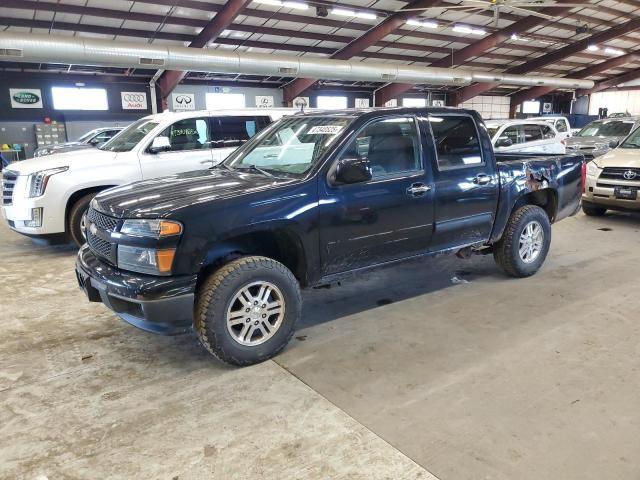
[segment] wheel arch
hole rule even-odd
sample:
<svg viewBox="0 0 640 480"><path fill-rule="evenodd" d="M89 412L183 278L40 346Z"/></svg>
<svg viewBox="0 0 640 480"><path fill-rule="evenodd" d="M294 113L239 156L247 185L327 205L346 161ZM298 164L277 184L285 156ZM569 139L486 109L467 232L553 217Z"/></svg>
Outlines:
<svg viewBox="0 0 640 480"><path fill-rule="evenodd" d="M67 200L65 208L65 232L68 233L69 214L73 206L78 200L86 195L94 193L96 194L104 190L117 186L118 185L102 185L89 187L78 190L72 193Z"/></svg>
<svg viewBox="0 0 640 480"><path fill-rule="evenodd" d="M274 229L257 230L232 236L214 243L206 252L198 275L197 287L213 272L229 261L235 258L248 255L263 256L274 259L287 267L293 274L302 287L309 283L308 276L308 271L304 245L298 233L290 228L283 227Z"/></svg>

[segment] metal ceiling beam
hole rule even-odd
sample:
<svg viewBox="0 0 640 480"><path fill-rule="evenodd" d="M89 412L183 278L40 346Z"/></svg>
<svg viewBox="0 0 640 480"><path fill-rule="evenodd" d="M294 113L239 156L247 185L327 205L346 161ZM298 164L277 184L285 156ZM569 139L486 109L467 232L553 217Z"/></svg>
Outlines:
<svg viewBox="0 0 640 480"><path fill-rule="evenodd" d="M575 93L579 96L589 95L600 91L609 89L614 88L621 84L635 80L640 78L640 68L626 73L622 75L612 78L606 80L598 83L591 89L584 90L579 90Z"/></svg>
<svg viewBox="0 0 640 480"><path fill-rule="evenodd" d="M475 43L454 52L449 56L432 63L431 66L438 67L451 67L461 64L467 59L478 56L490 49L510 39L513 34L521 34L526 31L547 21L548 20L539 17L529 16L515 22L509 26L487 36ZM414 86L410 84L392 83L376 91L376 106L383 106L390 100L410 90ZM564 8L547 8L540 12L549 15L561 15L570 11L571 7Z"/></svg>
<svg viewBox="0 0 640 480"><path fill-rule="evenodd" d="M559 61L565 58L587 49L590 44L600 44L634 31L640 29L640 18L637 17L620 25L598 33L561 48L553 52L542 55L526 63L508 69L505 73L514 74L523 74L533 72L545 66ZM496 85L492 83L482 83L459 89L455 94L455 100L457 104L461 103L493 88Z"/></svg>
<svg viewBox="0 0 640 480"><path fill-rule="evenodd" d="M211 41L215 40L233 21L239 15L250 0L228 0L224 6L190 43L188 47L197 48L203 48ZM157 85L160 91L163 102L166 102L167 97L186 75L186 71L167 70L163 72L158 80Z"/></svg>
<svg viewBox="0 0 640 480"><path fill-rule="evenodd" d="M600 63L576 72L572 73L572 77L583 79L596 75L605 71L617 68L626 64L638 61L640 57L639 53L629 53L629 54L614 58ZM511 98L511 107L515 112L515 106L529 99L535 99L545 95L555 90L553 87L534 87L534 88L521 91L515 94Z"/></svg>
<svg viewBox="0 0 640 480"><path fill-rule="evenodd" d="M331 55L331 59L347 60L362 53L366 49L374 45L388 35L394 32L406 23L407 19L417 16L419 12L411 11L406 12L398 12L388 17L362 35ZM303 78L299 78L284 87L283 96L285 104L289 104L298 96L313 85L317 79ZM406 6L410 8L427 8L439 4L442 0L415 0Z"/></svg>

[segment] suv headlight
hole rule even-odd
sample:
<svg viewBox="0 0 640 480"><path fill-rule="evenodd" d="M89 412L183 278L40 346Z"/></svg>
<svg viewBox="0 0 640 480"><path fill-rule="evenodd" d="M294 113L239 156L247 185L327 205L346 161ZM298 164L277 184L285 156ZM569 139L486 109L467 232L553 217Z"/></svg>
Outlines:
<svg viewBox="0 0 640 480"><path fill-rule="evenodd" d="M182 234L182 225L178 222L166 220L154 219L131 219L125 221L119 232L126 235L145 237L149 237L157 239Z"/></svg>
<svg viewBox="0 0 640 480"><path fill-rule="evenodd" d="M32 198L42 196L46 189L50 176L67 171L69 167L66 166L62 167L44 170L29 175L27 183L27 198Z"/></svg>
<svg viewBox="0 0 640 480"><path fill-rule="evenodd" d="M598 173L600 169L599 168L597 164L593 161L587 163L587 168L586 170L587 176L593 177L597 176Z"/></svg>

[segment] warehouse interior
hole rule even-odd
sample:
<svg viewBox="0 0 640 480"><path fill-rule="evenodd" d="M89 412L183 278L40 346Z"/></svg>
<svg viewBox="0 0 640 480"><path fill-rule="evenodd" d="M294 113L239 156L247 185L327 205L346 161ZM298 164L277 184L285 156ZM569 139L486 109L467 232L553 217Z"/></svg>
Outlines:
<svg viewBox="0 0 640 480"><path fill-rule="evenodd" d="M638 383L640 376L636 248L640 218L640 0L206 0L2 0L0 9L0 158L2 162L2 218L0 222L0 310L4 328L0 351L0 478L279 479L640 479ZM458 114L471 122L476 150L461 157L465 165L445 168L442 159L458 146L444 124ZM248 294L247 322L278 316L255 336L233 326L236 306L243 311ZM401 163L409 137L416 165L397 172L376 170L381 153ZM266 264L266 280L255 277L225 297L226 284L259 270ZM375 137L392 131L403 139L381 149ZM237 342L237 355L219 339L224 333ZM517 223L534 209L545 218L526 223ZM227 323L223 333L215 328L217 307ZM176 324L149 324L153 312ZM288 157L279 170L265 160ZM307 171L299 166L306 154L312 159ZM352 167L343 184L331 182ZM425 241L412 251L398 246Z"/></svg>

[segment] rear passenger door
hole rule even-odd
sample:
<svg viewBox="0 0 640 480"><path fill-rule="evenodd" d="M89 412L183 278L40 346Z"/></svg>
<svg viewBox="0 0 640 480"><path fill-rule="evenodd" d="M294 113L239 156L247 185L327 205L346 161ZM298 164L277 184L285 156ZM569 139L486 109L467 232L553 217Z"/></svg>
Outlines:
<svg viewBox="0 0 640 480"><path fill-rule="evenodd" d="M257 133L271 123L270 117L266 115L264 116L231 116L211 117L212 143L212 153L214 165L220 163L237 148L242 145Z"/></svg>
<svg viewBox="0 0 640 480"><path fill-rule="evenodd" d="M493 225L498 200L499 184L493 157L487 154L481 146L480 137L475 120L472 116L462 113L450 114L429 115L429 121L433 135L436 153L434 169L435 181L435 229L430 250L435 251L463 246L485 241L489 238Z"/></svg>
<svg viewBox="0 0 640 480"><path fill-rule="evenodd" d="M209 120L206 116L201 118L190 118L177 121L159 133L154 138L162 137L166 138L170 146L169 150L153 154L149 151L149 147L153 141L153 138L140 154L140 161L144 179L196 170L203 170L212 166L212 154L210 144L210 135Z"/></svg>

